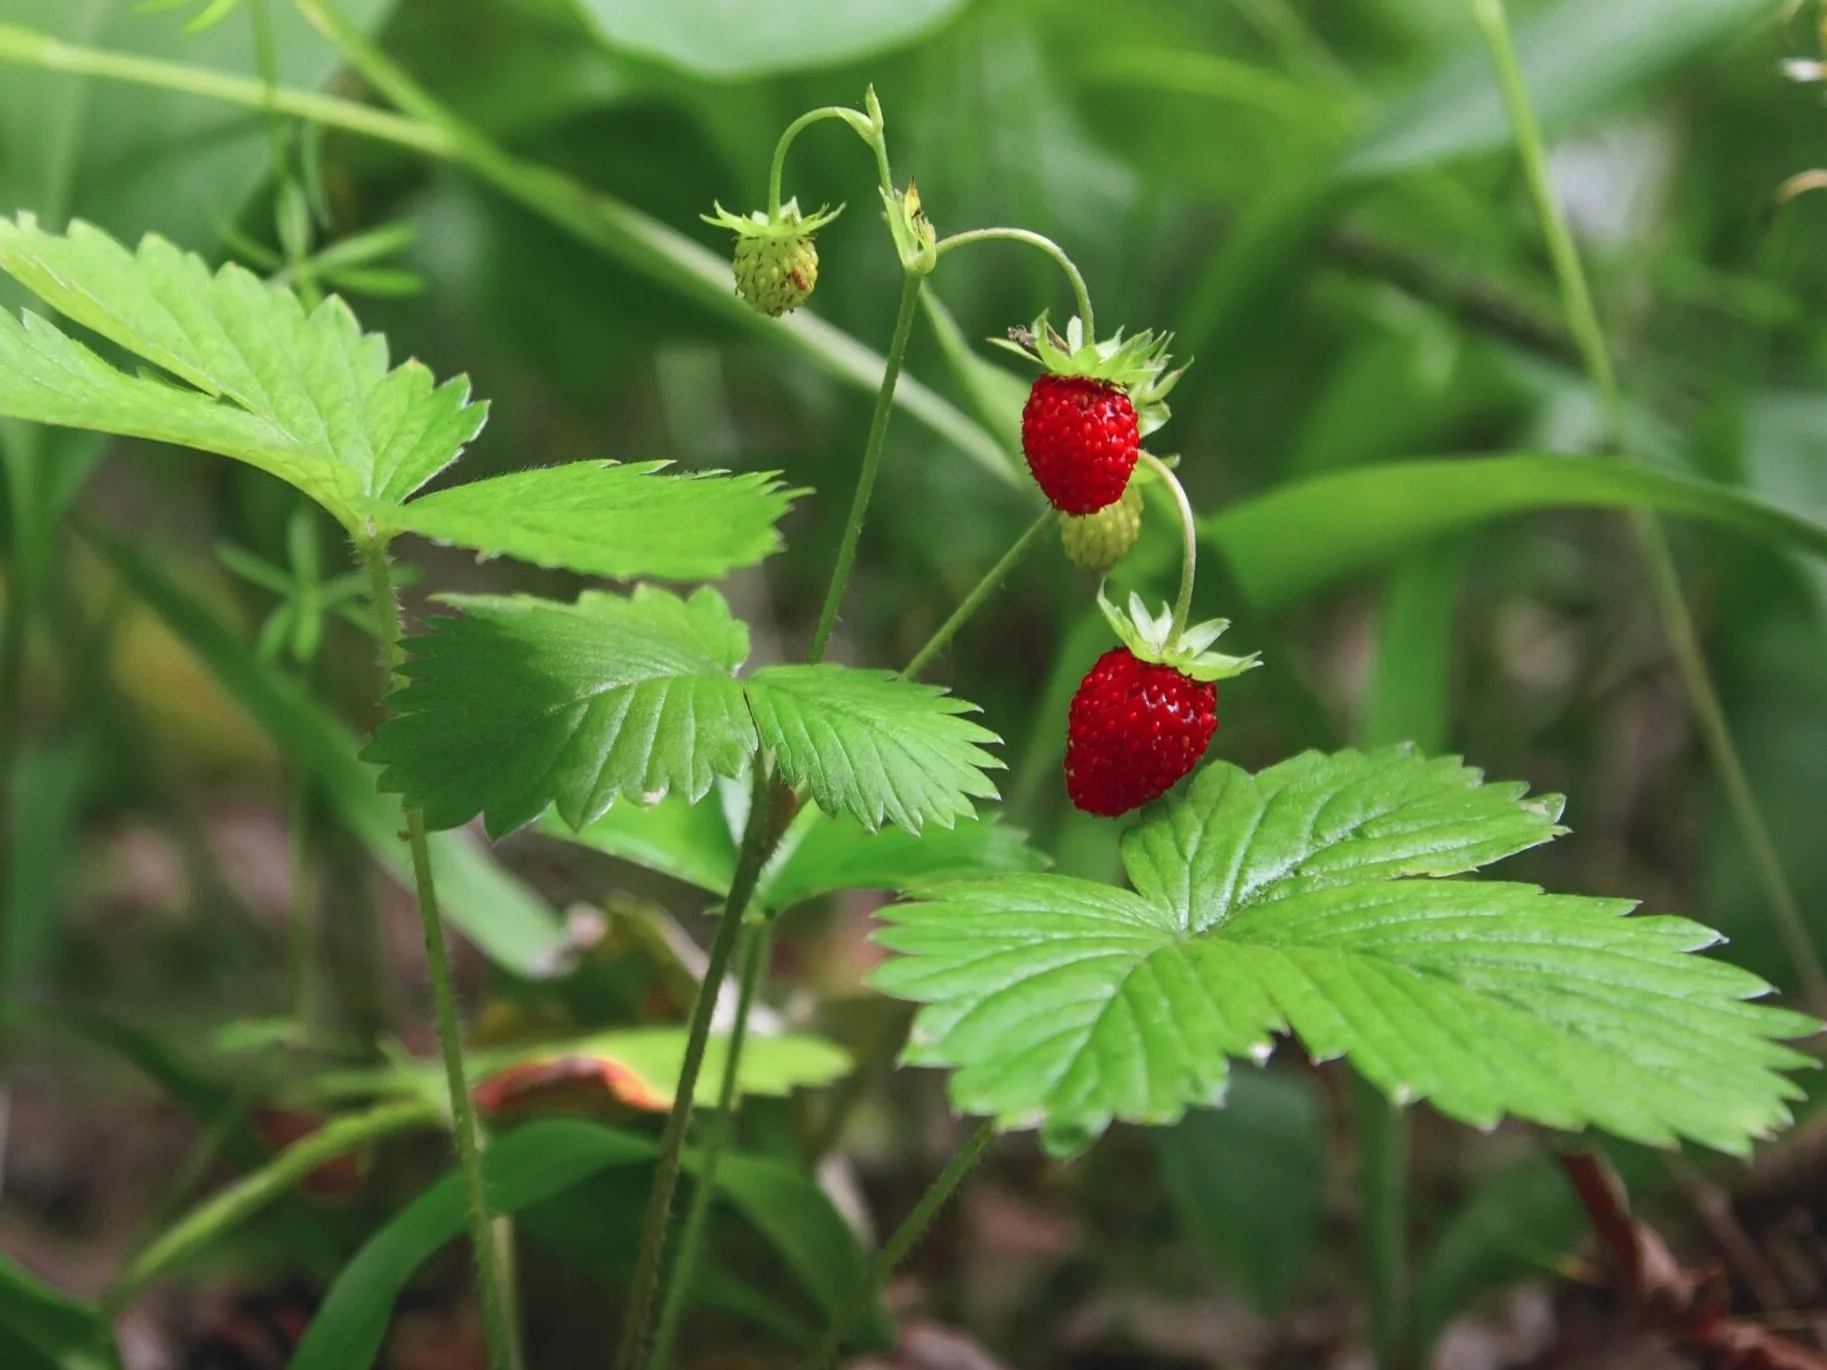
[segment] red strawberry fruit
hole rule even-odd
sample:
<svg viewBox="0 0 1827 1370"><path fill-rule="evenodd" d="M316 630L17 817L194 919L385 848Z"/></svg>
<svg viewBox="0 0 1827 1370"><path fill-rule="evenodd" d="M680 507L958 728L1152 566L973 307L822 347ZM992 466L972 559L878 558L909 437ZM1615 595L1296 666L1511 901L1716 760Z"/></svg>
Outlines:
<svg viewBox="0 0 1827 1370"><path fill-rule="evenodd" d="M1077 808L1091 814L1114 818L1167 792L1199 763L1216 729L1217 685L1195 680L1172 667L1140 660L1125 646L1106 651L1083 680L1070 706L1065 773L1069 798Z"/></svg>
<svg viewBox="0 0 1827 1370"><path fill-rule="evenodd" d="M1045 368L1034 382L1023 412L1022 437L1024 453L1034 477L1051 504L1068 515L1085 517L1119 501L1135 468L1142 439L1167 421L1165 398L1182 371L1167 371L1167 337L1144 332L1126 339L1120 331L1101 343L1086 338L1080 318L1071 319L1063 336L1049 328L1044 315L1029 329L1014 330L1005 346Z"/></svg>
<svg viewBox="0 0 1827 1370"><path fill-rule="evenodd" d="M1105 652L1082 681L1070 705L1065 770L1068 794L1077 809L1106 818L1121 815L1166 793L1198 765L1217 728L1217 680L1237 675L1257 664L1255 656L1235 658L1207 650L1228 625L1220 619L1181 630L1168 610L1152 616L1133 594L1127 616L1116 610L1099 590L1099 604L1124 644Z"/></svg>
<svg viewBox="0 0 1827 1370"><path fill-rule="evenodd" d="M1137 411L1127 394L1111 382L1047 373L1035 379L1022 416L1022 444L1030 469L1050 503L1068 515L1090 515L1120 500L1137 462L1140 445Z"/></svg>

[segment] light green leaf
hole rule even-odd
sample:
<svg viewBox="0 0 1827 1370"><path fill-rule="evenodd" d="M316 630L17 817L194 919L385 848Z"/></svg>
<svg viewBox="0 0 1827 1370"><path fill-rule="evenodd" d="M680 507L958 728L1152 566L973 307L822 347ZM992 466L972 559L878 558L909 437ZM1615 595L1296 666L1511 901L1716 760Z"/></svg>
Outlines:
<svg viewBox="0 0 1827 1370"><path fill-rule="evenodd" d="M355 733L329 714L292 679L259 658L241 636L157 565L156 561L91 528L85 536L216 680L322 789L340 818L393 878L410 888L413 876L398 799L377 791L378 769L360 761ZM432 833L430 843L441 910L492 962L526 976L544 973L565 935L559 919L532 889L502 868L471 833Z"/></svg>
<svg viewBox="0 0 1827 1370"><path fill-rule="evenodd" d="M1714 523L1768 544L1827 557L1827 528L1727 487L1620 460L1558 455L1511 455L1402 462L1342 471L1284 486L1232 505L1201 523L1202 536L1226 556L1243 591L1258 609L1275 609L1338 579L1387 563L1440 536L1503 516L1554 508L1643 508Z"/></svg>
<svg viewBox="0 0 1827 1370"><path fill-rule="evenodd" d="M1514 27L1517 55L1537 118L1550 133L1628 97L1661 75L1772 12L1765 0L1559 0L1558 4L1520 18ZM1482 43L1472 38L1451 62L1386 112L1347 159L1342 170L1349 176L1379 176L1411 171L1456 157L1506 146L1512 137Z"/></svg>
<svg viewBox="0 0 1827 1370"><path fill-rule="evenodd" d="M584 845L719 895L726 893L734 873L738 848L719 804L706 800L694 803L674 792L652 805L618 802L597 818L576 831L551 811L541 821L540 830L550 836Z"/></svg>
<svg viewBox="0 0 1827 1370"><path fill-rule="evenodd" d="M120 1361L108 1324L98 1309L58 1292L0 1252L0 1352L9 1370L118 1370Z"/></svg>
<svg viewBox="0 0 1827 1370"><path fill-rule="evenodd" d="M996 790L983 771L1001 764L978 745L1000 741L995 735L960 716L974 708L938 688L901 679L888 672L823 665L765 667L747 680L749 700L762 743L774 753L781 772L798 789L806 789L825 812L848 814L873 830L886 820L917 834L928 819L945 826L974 813L971 798L995 799Z"/></svg>
<svg viewBox="0 0 1827 1370"><path fill-rule="evenodd" d="M764 871L756 899L769 910L785 909L825 895L856 888L908 893L952 880L1042 869L1046 864L1045 854L1027 844L1024 833L988 817L961 818L949 828L936 828L917 835L895 827L871 831L852 818L819 816L781 859Z"/></svg>
<svg viewBox="0 0 1827 1370"><path fill-rule="evenodd" d="M962 0L777 0L765 5L730 6L715 0L672 0L661 6L638 0L579 0L580 6L609 46L656 59L697 75L723 80L829 66L906 44L939 23L962 4Z"/></svg>
<svg viewBox="0 0 1827 1370"><path fill-rule="evenodd" d="M1310 1266L1320 1233L1327 1144L1323 1111L1312 1081L1290 1072L1247 1070L1232 1074L1222 1110L1192 1109L1176 1125L1151 1132L1167 1192L1182 1225L1260 1311L1273 1314L1287 1305Z"/></svg>
<svg viewBox="0 0 1827 1370"><path fill-rule="evenodd" d="M949 828L934 828L918 836L897 828L868 829L854 819L807 808L795 821L759 880L754 902L774 912L847 889L878 889L904 893L947 880L1042 868L1045 855L1027 844L1023 833L988 818L961 819ZM724 808L708 800L692 805L674 794L653 806L618 803L586 828L573 832L553 814L541 822L542 831L633 862L718 895L726 893L735 868L737 849Z"/></svg>
<svg viewBox="0 0 1827 1370"><path fill-rule="evenodd" d="M469 403L466 379L435 385L428 369L412 360L390 371L385 339L362 333L352 313L334 296L307 315L296 297L231 264L213 273L203 260L149 234L136 254L80 220L64 236L43 231L30 213L13 220L0 220L0 267L57 310L181 381L183 386L121 372L35 314L0 325L0 413L17 418L179 443L246 461L302 489L351 529L358 527L362 498L397 503L449 464L482 427L486 407Z"/></svg>
<svg viewBox="0 0 1827 1370"><path fill-rule="evenodd" d="M432 828L456 827L482 812L491 835L503 835L535 819L554 801L563 820L578 828L603 814L619 795L656 797L675 788L694 801L708 790L715 775L735 775L746 763L756 744L741 685L732 674L748 652L747 631L717 594L704 588L687 600L645 585L627 598L589 591L572 606L526 597L448 597L461 614L432 620L430 633L410 640L409 684L390 697L394 715L380 729L365 755L384 766L382 784L422 807Z"/></svg>
<svg viewBox="0 0 1827 1370"><path fill-rule="evenodd" d="M1267 1057L1276 1031L1293 1031L1316 1058L1343 1056L1394 1100L1427 1099L1449 1117L1487 1127L1507 1113L1566 1130L1591 1126L1659 1146L1685 1136L1733 1153L1784 1123L1797 1088L1776 1072L1812 1063L1774 1040L1818 1029L1803 1015L1743 1002L1769 989L1749 973L1692 953L1715 943L1716 934L1678 918L1629 916L1625 901L1554 896L1522 884L1401 878L1456 874L1551 837L1558 801L1524 801L1517 786L1481 786L1459 765L1396 751L1301 756L1254 777L1222 762L1205 768L1182 798L1152 808L1122 846L1134 892L1064 877L1029 875L946 886L928 902L891 906L880 942L904 955L874 973L883 991L923 1003L908 1061L957 1068L950 1085L956 1106L1014 1128L1040 1125L1050 1147L1071 1151L1099 1135L1114 1119L1160 1124L1222 1097L1229 1056Z"/></svg>
<svg viewBox="0 0 1827 1370"><path fill-rule="evenodd" d="M627 464L586 462L519 472L447 488L402 506L378 505L375 519L386 531L415 533L443 543L586 574L622 579L709 580L760 561L781 548L775 527L795 496L769 473L657 474L666 462Z"/></svg>

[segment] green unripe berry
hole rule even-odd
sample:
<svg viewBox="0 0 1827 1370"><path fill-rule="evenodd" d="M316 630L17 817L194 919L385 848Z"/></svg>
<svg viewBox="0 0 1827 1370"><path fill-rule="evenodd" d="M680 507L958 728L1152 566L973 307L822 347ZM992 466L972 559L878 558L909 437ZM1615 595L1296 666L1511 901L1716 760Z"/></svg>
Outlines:
<svg viewBox="0 0 1827 1370"><path fill-rule="evenodd" d="M818 269L818 253L810 235L777 236L741 236L735 246L733 267L736 289L748 303L764 314L778 316L800 307L810 296L816 284Z"/></svg>
<svg viewBox="0 0 1827 1370"><path fill-rule="evenodd" d="M1143 500L1138 484L1132 481L1117 501L1094 513L1082 516L1062 516L1060 522L1061 542L1066 555L1074 565L1100 575L1107 573L1120 562L1137 540L1142 524Z"/></svg>

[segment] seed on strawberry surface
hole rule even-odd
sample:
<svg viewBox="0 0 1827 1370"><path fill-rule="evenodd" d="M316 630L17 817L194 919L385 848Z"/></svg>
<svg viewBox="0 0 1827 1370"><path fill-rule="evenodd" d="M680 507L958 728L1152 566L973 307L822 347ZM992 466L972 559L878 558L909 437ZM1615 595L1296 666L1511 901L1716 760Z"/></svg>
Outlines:
<svg viewBox="0 0 1827 1370"><path fill-rule="evenodd" d="M1036 378L1023 411L1022 438L1024 453L1035 479L1051 503L1067 515L1090 515L1118 501L1127 487L1139 456L1140 438L1137 410L1127 394L1113 383L1079 376L1047 374Z"/></svg>
<svg viewBox="0 0 1827 1370"><path fill-rule="evenodd" d="M1142 661L1125 646L1106 651L1083 680L1070 705L1065 773L1069 798L1081 811L1107 817L1119 816L1167 792L1199 763L1217 728L1215 683L1198 681L1169 665Z"/></svg>

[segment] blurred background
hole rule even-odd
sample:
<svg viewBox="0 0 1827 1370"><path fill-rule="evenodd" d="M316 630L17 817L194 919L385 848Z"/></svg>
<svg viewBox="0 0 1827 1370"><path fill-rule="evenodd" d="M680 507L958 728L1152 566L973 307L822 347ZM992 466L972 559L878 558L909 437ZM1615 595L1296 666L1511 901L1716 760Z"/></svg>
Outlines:
<svg viewBox="0 0 1827 1370"><path fill-rule="evenodd" d="M721 255L728 243L699 213L761 205L774 138L798 112L879 91L898 177L912 176L939 231L1018 224L1055 237L1085 269L1103 325L1172 330L1188 371L1162 435L1202 513L1216 516L1282 486L1410 457L1595 451L1604 439L1467 5L1450 0L346 0L345 13L452 108L523 159L556 167ZM63 1289L93 1295L214 1158L210 1118L256 1118L269 1143L310 1120L264 1104L277 1043L428 1047L423 957L410 901L352 835L358 824L225 683L226 667L136 589L135 557L269 669L300 681L352 730L374 722L372 644L332 611L318 643L287 596L345 573L347 551L287 487L231 462L6 425L9 594L33 597L6 884L0 1246ZM788 551L726 587L766 661L804 645L836 546L871 396L641 259L587 243L452 163L220 102L25 65L0 65L0 208L143 234L349 298L366 326L492 402L462 477L591 457L780 471L813 490L787 521ZM1569 838L1505 871L1559 889L1627 896L1726 930L1730 956L1793 993L1800 985L1715 781L1625 520L1536 482L1518 508L1301 594L1251 598L1208 543L1199 604L1272 665L1224 687L1215 754L1254 768L1304 749L1409 738L1568 799ZM1782 189L1827 159L1817 13L1795 0L1556 0L1512 5L1525 67L1627 396L1631 458L1813 519L1827 517L1827 196ZM1008 1142L892 1293L908 1314L896 1363L935 1366L1364 1366L1352 1168L1336 1077L1293 1061L1240 1087L1235 1107L1154 1135L1120 1130L1070 1168ZM1609 1313L1580 1258L1581 1223L1528 1131L1478 1135L1421 1118L1413 1170L1421 1316L1443 1368L1690 1365L1685 1352ZM1827 941L1827 576L1780 541L1699 521L1669 523L1706 652L1812 938ZM1007 813L1067 872L1114 879L1117 826L1073 814L1058 781L1066 694L1104 643L1086 578L1043 544L935 669L1008 743ZM901 413L835 651L854 662L904 661L1034 515L1031 492L994 453L968 453ZM1624 1161L1685 1255L1721 1263L1740 1307L1807 1340L1827 1313L1827 1137L1810 1122L1752 1166ZM332 1193L251 1231L243 1250L129 1306L119 1327L129 1368L278 1365L323 1283L375 1219ZM602 858L526 833L497 849L546 940L462 925L461 975L483 1034L550 1010L529 963L561 952L563 914L623 902L665 910L701 934L695 895ZM880 350L899 284L862 147L830 123L796 143L786 182L803 207L849 202L823 236L814 314ZM0 21L83 45L253 76L259 69L254 8L90 0L0 0ZM871 1076L829 1183L846 1210L884 1225L910 1203L951 1142L939 1079ZM851 897L801 915L781 938L773 1000L863 1052L893 1015L865 991L870 901ZM949 256L933 290L968 341L1069 305L1043 257L999 244ZM385 1364L427 1370L479 1364L460 1278L436 1267L401 1307ZM286 85L371 98L287 4L269 0L270 53ZM1008 439L1010 382L959 371L924 327L908 371ZM577 589L565 578L414 543L420 588ZM1155 516L1126 576L1165 593L1177 569L1175 532ZM699 1361L791 1363L768 1349L705 1338ZM1369 519L1436 497L1393 481ZM108 556L71 527L106 529L129 550ZM1333 538L1352 509L1289 540ZM545 1365L576 1364L557 1329Z"/></svg>

